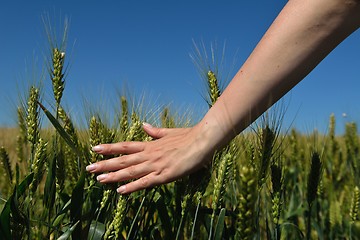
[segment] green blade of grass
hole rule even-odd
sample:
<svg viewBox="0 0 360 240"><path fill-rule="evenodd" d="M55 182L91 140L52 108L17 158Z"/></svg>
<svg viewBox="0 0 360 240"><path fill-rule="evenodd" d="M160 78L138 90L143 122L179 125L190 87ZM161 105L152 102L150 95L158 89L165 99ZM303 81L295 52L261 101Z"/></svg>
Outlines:
<svg viewBox="0 0 360 240"><path fill-rule="evenodd" d="M30 173L19 185L17 188L17 193L18 197L22 196L27 189L31 183L33 179L34 175L34 173Z"/></svg>
<svg viewBox="0 0 360 240"><path fill-rule="evenodd" d="M77 222L69 228L68 229L65 233L60 236L57 240L65 240L70 239L70 237L73 232L78 226L80 221Z"/></svg>
<svg viewBox="0 0 360 240"><path fill-rule="evenodd" d="M165 202L163 196L165 195L161 194L161 197L157 199L157 201L155 202L157 210L158 210L159 216L161 220L162 226L164 229L166 237L167 236L173 236L172 227L171 222L172 224L172 222L169 215L168 207ZM161 190L160 192L162 192Z"/></svg>
<svg viewBox="0 0 360 240"><path fill-rule="evenodd" d="M84 194L85 176L85 172L83 171L72 193L71 198L70 217L72 222L80 222L80 223L72 232L72 239L81 239L81 223L82 211L84 199Z"/></svg>
<svg viewBox="0 0 360 240"><path fill-rule="evenodd" d="M13 194L8 200L5 205L1 213L0 218L0 239L11 239L10 218L10 212L11 214L10 204L11 200L12 202Z"/></svg>
<svg viewBox="0 0 360 240"><path fill-rule="evenodd" d="M88 240L101 240L105 232L105 224L100 222L94 221L92 221L92 222L89 229Z"/></svg>
<svg viewBox="0 0 360 240"><path fill-rule="evenodd" d="M59 134L73 151L81 158L83 156L81 152L76 146L74 142L73 142L71 138L66 132L59 122L39 101L38 103L39 105L44 112L47 117L54 127Z"/></svg>
<svg viewBox="0 0 360 240"><path fill-rule="evenodd" d="M221 239L224 227L224 223L226 210L227 209L223 208L220 211L220 212L217 223L215 227L214 238L215 240L219 240Z"/></svg>
<svg viewBox="0 0 360 240"><path fill-rule="evenodd" d="M64 206L57 215L54 219L53 223L52 224L53 227L57 227L62 221L66 216L67 212L70 208L71 204L71 200L68 200Z"/></svg>
<svg viewBox="0 0 360 240"><path fill-rule="evenodd" d="M200 206L201 202L202 201L199 201L196 208L195 215L193 220L193 224L191 234L190 240L193 240L195 233L195 228L198 216Z"/></svg>
<svg viewBox="0 0 360 240"><path fill-rule="evenodd" d="M47 207L49 211L52 209L55 200L56 182L56 175L55 177L56 171L56 156L54 156L50 158L50 161L48 169L48 173L46 179L44 190L44 203L46 207Z"/></svg>
<svg viewBox="0 0 360 240"><path fill-rule="evenodd" d="M127 239L132 239L130 238L133 234L133 230L136 223L137 224L138 221L137 220L141 210L144 204L146 197L145 195L142 200L139 207L133 220L129 231L128 234Z"/></svg>
<svg viewBox="0 0 360 240"><path fill-rule="evenodd" d="M19 206L18 198L18 194L17 187L15 187L14 192L14 197L11 198L10 204L11 214L14 221L21 224L26 226L27 228L28 226L28 220L21 210Z"/></svg>
<svg viewBox="0 0 360 240"><path fill-rule="evenodd" d="M19 186L15 187L13 194L10 196L5 205L1 213L0 218L0 234L1 238L0 239L11 239L10 217L14 206L13 203L15 197L19 197L22 196L31 183L33 179L34 173L30 173L19 185Z"/></svg>

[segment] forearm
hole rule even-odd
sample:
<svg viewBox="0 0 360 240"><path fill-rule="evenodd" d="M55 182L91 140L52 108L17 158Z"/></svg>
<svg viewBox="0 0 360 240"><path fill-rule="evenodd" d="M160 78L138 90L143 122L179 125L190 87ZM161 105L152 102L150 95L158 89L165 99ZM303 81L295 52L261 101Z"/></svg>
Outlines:
<svg viewBox="0 0 360 240"><path fill-rule="evenodd" d="M273 23L252 53L215 104L209 111L198 125L205 137L211 138L209 145L214 148L223 145L253 122L260 115L298 83L327 55L344 39L360 26L360 1L332 0L290 0Z"/></svg>

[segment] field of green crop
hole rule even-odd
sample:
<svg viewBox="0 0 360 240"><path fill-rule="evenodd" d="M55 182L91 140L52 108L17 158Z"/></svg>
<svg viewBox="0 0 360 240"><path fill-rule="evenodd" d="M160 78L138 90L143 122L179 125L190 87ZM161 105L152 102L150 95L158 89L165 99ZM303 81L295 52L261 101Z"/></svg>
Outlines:
<svg viewBox="0 0 360 240"><path fill-rule="evenodd" d="M240 134L225 147L214 154L211 165L178 181L127 195L116 194L116 184L102 185L96 181L96 176L87 173L84 168L89 164L106 158L91 151L91 147L99 144L123 141L153 141L142 129L142 123L146 121L158 127L185 127L191 125L191 116L179 116L176 110L166 107L156 112L148 112L137 104L129 101L128 96L118 96L121 107L113 124L109 124L100 113L95 113L87 119L87 126L78 126L62 104L66 58L65 43L52 42L48 65L53 89L53 102L45 104L41 99L44 94L38 85L29 86L22 104L18 108L18 126L13 129L0 129L0 239L197 239L360 239L359 205L360 201L360 142L356 123L346 123L344 135L335 136L335 117L329 116L328 134L324 135L316 132L304 135L295 129L281 129L284 112L278 104L251 126L250 131ZM204 67L203 73L208 83L208 103L210 108L222 93L216 70ZM40 119L46 119L51 123L50 127L43 128Z"/></svg>

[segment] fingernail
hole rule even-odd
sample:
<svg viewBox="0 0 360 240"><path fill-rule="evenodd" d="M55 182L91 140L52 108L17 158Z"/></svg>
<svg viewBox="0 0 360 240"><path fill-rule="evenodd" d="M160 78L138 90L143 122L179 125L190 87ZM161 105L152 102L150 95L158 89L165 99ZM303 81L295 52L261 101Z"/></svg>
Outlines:
<svg viewBox="0 0 360 240"><path fill-rule="evenodd" d="M126 185L122 185L124 186L120 186L117 190L117 192L121 194L125 192L126 188Z"/></svg>
<svg viewBox="0 0 360 240"><path fill-rule="evenodd" d="M99 145L92 147L92 150L96 152L104 150L102 149L104 148L100 145Z"/></svg>
<svg viewBox="0 0 360 240"><path fill-rule="evenodd" d="M100 174L102 175L98 175L96 179L98 180L96 181L101 181L107 178L107 174Z"/></svg>
<svg viewBox="0 0 360 240"><path fill-rule="evenodd" d="M92 165L88 165L86 168L87 171L92 171L96 169L96 165L94 164L90 164Z"/></svg>
<svg viewBox="0 0 360 240"><path fill-rule="evenodd" d="M142 123L144 127L148 127L149 128L153 127L151 124L144 122Z"/></svg>

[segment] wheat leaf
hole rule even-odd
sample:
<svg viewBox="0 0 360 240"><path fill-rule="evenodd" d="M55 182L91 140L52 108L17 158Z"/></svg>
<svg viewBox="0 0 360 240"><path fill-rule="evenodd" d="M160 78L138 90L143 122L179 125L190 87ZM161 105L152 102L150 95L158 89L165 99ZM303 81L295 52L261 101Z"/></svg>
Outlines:
<svg viewBox="0 0 360 240"><path fill-rule="evenodd" d="M56 168L56 157L52 157L51 159L50 157L50 162L49 164L48 171L45 184L44 193L44 202L46 207L50 210L53 206L53 204L55 200L55 196L56 184L55 186L56 178L55 174Z"/></svg>
<svg viewBox="0 0 360 240"><path fill-rule="evenodd" d="M5 205L1 213L0 218L0 239L11 239L10 216L12 213L12 206L11 206L15 197L18 197L24 194L25 190L28 188L32 181L34 175L35 174L31 173L22 181L18 187L15 187L13 194L10 196Z"/></svg>
<svg viewBox="0 0 360 240"><path fill-rule="evenodd" d="M85 172L83 171L72 193L71 198L70 217L72 222L81 222L82 212L82 207L84 198L83 196L84 192L85 176ZM81 239L81 224L73 231L72 232L72 239Z"/></svg>
<svg viewBox="0 0 360 240"><path fill-rule="evenodd" d="M227 209L223 208L220 211L220 213L218 219L217 224L215 228L214 237L215 240L219 240L221 239L224 227L224 223L226 210Z"/></svg>
<svg viewBox="0 0 360 240"><path fill-rule="evenodd" d="M73 142L71 138L64 129L56 118L39 102L38 103L39 105L44 112L47 117L52 124L55 128L59 134L64 140L67 144L78 156L78 157L82 157L81 151L77 148L75 143Z"/></svg>
<svg viewBox="0 0 360 240"><path fill-rule="evenodd" d="M105 224L100 222L94 221L92 221L89 231L88 240L102 240L102 238L105 232Z"/></svg>
<svg viewBox="0 0 360 240"><path fill-rule="evenodd" d="M68 229L65 233L60 236L57 240L63 240L70 239L70 237L73 232L77 227L80 222L79 220L78 222L77 222L69 228Z"/></svg>

